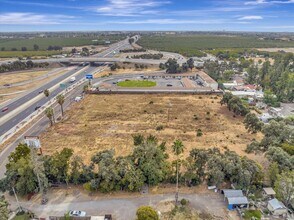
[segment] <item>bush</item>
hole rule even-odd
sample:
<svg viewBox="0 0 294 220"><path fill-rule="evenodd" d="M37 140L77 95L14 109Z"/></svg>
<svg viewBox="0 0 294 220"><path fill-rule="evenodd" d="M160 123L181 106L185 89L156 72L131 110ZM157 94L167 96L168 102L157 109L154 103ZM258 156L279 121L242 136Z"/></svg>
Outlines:
<svg viewBox="0 0 294 220"><path fill-rule="evenodd" d="M197 137L199 137L203 135L202 131L203 130L199 129L197 131Z"/></svg>
<svg viewBox="0 0 294 220"><path fill-rule="evenodd" d="M136 213L137 217L137 220L159 220L159 217L157 213L152 207L148 206L143 206L139 207Z"/></svg>
<svg viewBox="0 0 294 220"><path fill-rule="evenodd" d="M197 115L194 115L194 120L198 120L199 119Z"/></svg>
<svg viewBox="0 0 294 220"><path fill-rule="evenodd" d="M210 112L205 113L208 115L210 115Z"/></svg>
<svg viewBox="0 0 294 220"><path fill-rule="evenodd" d="M163 125L160 125L156 127L156 131L159 131L164 129Z"/></svg>
<svg viewBox="0 0 294 220"><path fill-rule="evenodd" d="M84 190L89 191L87 192L92 192L93 190L91 186L91 184L92 183L88 182L84 184L83 185Z"/></svg>
<svg viewBox="0 0 294 220"><path fill-rule="evenodd" d="M184 206L188 204L188 201L187 200L183 198L180 202L182 206Z"/></svg>
<svg viewBox="0 0 294 220"><path fill-rule="evenodd" d="M150 101L149 104L154 104L154 102L152 101Z"/></svg>

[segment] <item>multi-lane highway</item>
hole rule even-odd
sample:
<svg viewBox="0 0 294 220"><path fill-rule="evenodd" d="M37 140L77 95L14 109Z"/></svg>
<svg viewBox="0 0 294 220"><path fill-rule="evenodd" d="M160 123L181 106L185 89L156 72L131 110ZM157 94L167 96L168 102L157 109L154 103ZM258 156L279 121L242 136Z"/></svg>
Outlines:
<svg viewBox="0 0 294 220"><path fill-rule="evenodd" d="M17 99L6 106L8 110L4 112L0 111L0 136L15 126L21 121L30 115L34 111L37 106L41 106L45 104L49 99L41 93L46 89L52 88L50 91L50 97L54 97L66 88L58 86L62 82L68 85L69 78L74 75L78 81L85 77L86 74L95 72L95 67L78 67L74 70L70 71L38 88L30 92L24 96L20 99ZM119 42L111 45L111 47L99 54L96 54L96 56L101 58L112 57L117 53L119 53L119 50L131 47L127 38L124 40ZM37 100L33 103L32 100ZM27 103L30 102L30 105Z"/></svg>

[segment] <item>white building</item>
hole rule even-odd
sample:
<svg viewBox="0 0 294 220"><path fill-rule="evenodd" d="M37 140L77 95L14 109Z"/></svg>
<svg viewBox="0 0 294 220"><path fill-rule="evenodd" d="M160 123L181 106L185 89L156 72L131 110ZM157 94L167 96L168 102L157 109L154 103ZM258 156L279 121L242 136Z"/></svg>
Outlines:
<svg viewBox="0 0 294 220"><path fill-rule="evenodd" d="M267 207L272 214L273 215L277 216L286 215L287 213L287 209L283 203L276 199L273 199L268 202L268 206Z"/></svg>

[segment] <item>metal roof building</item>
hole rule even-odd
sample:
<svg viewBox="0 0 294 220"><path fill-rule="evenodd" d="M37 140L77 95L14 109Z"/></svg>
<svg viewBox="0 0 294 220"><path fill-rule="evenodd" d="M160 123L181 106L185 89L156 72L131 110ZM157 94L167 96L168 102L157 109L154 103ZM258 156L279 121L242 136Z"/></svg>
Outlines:
<svg viewBox="0 0 294 220"><path fill-rule="evenodd" d="M287 209L283 203L276 199L273 199L268 202L268 206L267 207L272 214L277 216L282 215L288 214L287 213Z"/></svg>
<svg viewBox="0 0 294 220"><path fill-rule="evenodd" d="M229 210L233 210L237 207L241 207L240 208L244 207L248 207L249 203L249 202L246 196L244 196L242 190L224 189L226 190L222 190L222 191L224 195L224 201L225 199L228 203L228 208Z"/></svg>

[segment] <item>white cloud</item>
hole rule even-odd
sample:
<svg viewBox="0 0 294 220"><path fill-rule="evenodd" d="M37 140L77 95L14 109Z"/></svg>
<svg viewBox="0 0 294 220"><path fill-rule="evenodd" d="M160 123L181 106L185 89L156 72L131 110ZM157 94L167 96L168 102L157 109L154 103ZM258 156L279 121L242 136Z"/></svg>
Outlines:
<svg viewBox="0 0 294 220"><path fill-rule="evenodd" d="M90 9L95 11L99 13L100 14L110 16L136 16L150 14L156 14L159 12L156 10L150 10L157 7L171 3L170 1L166 1L146 0L108 0L108 4L104 5L105 6L90 8Z"/></svg>
<svg viewBox="0 0 294 220"><path fill-rule="evenodd" d="M31 13L26 13L12 12L10 13L6 13L0 14L0 24L22 25L42 25L40 24L53 25L60 24L69 19L75 18L73 16L59 15L50 15Z"/></svg>
<svg viewBox="0 0 294 220"><path fill-rule="evenodd" d="M245 16L238 18L238 20L261 20L264 18L261 16Z"/></svg>
<svg viewBox="0 0 294 220"><path fill-rule="evenodd" d="M255 1L251 1L245 2L245 5L260 5L275 4L289 4L294 3L294 0L289 0L281 1L283 0L278 1L274 1L262 0L257 0Z"/></svg>

